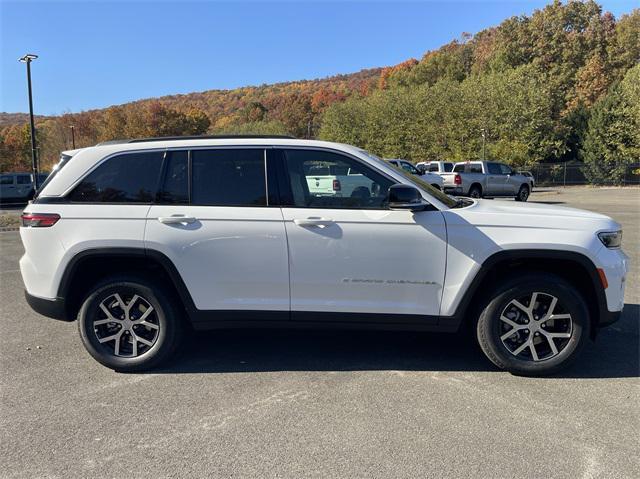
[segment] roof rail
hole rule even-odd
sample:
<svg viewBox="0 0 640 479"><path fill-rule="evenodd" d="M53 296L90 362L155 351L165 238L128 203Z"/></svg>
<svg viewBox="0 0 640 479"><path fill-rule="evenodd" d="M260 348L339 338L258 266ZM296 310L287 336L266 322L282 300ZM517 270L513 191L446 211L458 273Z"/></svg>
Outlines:
<svg viewBox="0 0 640 479"><path fill-rule="evenodd" d="M97 146L106 145L131 143L135 143L159 141L172 141L185 140L208 139L296 139L295 137L286 135L204 135L200 136L178 136L156 137L131 139L115 140L105 141L97 144Z"/></svg>

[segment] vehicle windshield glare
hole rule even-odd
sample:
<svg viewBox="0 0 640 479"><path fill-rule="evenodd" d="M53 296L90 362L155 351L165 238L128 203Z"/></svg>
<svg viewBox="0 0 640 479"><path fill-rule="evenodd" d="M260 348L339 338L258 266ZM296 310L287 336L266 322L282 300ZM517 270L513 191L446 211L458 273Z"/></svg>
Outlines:
<svg viewBox="0 0 640 479"><path fill-rule="evenodd" d="M418 177L393 164L386 162L377 156L363 149L358 150L372 160L378 162L383 165L391 166L397 172L410 182L427 192L449 208L453 208L459 205L459 201L442 192Z"/></svg>

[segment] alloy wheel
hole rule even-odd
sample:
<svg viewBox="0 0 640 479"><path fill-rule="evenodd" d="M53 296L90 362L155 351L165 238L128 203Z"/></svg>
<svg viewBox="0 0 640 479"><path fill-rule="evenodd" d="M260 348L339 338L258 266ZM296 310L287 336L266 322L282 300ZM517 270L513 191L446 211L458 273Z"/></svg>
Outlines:
<svg viewBox="0 0 640 479"><path fill-rule="evenodd" d="M160 326L157 313L155 309L148 300L137 294L114 293L99 303L96 318L93 322L93 330L99 343L112 354L119 357L131 358L140 356L150 350L157 341L160 330Z"/></svg>
<svg viewBox="0 0 640 479"><path fill-rule="evenodd" d="M512 299L503 310L500 316L500 339L505 348L514 356L520 359L537 362L550 359L558 355L566 348L573 334L573 323L571 315L563 306L557 297L546 293L534 292L529 296L521 297Z"/></svg>

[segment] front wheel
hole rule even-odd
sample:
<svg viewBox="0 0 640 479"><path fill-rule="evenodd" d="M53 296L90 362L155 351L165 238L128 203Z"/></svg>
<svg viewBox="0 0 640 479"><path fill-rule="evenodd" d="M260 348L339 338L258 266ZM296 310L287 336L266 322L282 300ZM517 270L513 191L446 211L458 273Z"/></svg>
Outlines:
<svg viewBox="0 0 640 479"><path fill-rule="evenodd" d="M105 366L123 372L137 371L151 369L170 357L176 350L182 335L182 321L168 294L163 288L144 279L132 277L120 277L107 279L93 288L84 301L78 315L78 327L83 344L91 356Z"/></svg>
<svg viewBox="0 0 640 479"><path fill-rule="evenodd" d="M522 185L519 190L515 198L516 201L525 202L527 201L530 193L530 188L526 185Z"/></svg>
<svg viewBox="0 0 640 479"><path fill-rule="evenodd" d="M498 367L519 375L540 376L554 373L569 365L578 355L589 336L590 326L589 314L585 301L577 290L560 278L553 275L538 274L512 281L499 288L481 314L477 324L477 339L484 353Z"/></svg>

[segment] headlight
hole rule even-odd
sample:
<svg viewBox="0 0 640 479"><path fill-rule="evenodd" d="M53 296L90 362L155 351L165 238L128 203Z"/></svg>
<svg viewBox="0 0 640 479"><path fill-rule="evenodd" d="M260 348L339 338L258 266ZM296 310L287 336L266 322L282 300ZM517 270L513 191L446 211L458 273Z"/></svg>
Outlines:
<svg viewBox="0 0 640 479"><path fill-rule="evenodd" d="M621 246L622 236L622 231L607 232L598 233L598 237L605 247L610 248L618 248Z"/></svg>

